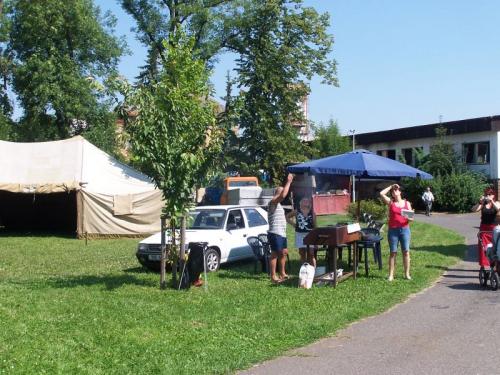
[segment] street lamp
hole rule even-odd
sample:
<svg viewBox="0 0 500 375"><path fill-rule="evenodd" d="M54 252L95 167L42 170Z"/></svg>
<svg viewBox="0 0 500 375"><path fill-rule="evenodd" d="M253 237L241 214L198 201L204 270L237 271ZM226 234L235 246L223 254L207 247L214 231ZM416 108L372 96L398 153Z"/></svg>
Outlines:
<svg viewBox="0 0 500 375"><path fill-rule="evenodd" d="M356 201L355 192L355 175L352 175L352 202L354 202ZM354 152L355 150L355 129L350 129L349 131L348 129L348 134L352 135L352 148Z"/></svg>
<svg viewBox="0 0 500 375"><path fill-rule="evenodd" d="M352 134L352 148L354 152L355 150L355 129L350 129L352 130L348 130L348 132L351 136Z"/></svg>

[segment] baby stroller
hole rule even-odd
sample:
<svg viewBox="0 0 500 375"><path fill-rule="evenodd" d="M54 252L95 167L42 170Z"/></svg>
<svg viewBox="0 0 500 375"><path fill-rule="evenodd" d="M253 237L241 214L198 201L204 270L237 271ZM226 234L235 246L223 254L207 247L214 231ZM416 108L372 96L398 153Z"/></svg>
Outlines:
<svg viewBox="0 0 500 375"><path fill-rule="evenodd" d="M480 248L484 253L489 261L490 265L488 268L481 266L479 272L479 282L482 287L486 287L489 279L491 289L496 291L498 289L500 281L499 276L497 272L497 267L500 257L500 240L500 226L498 226L492 231L478 231L478 241ZM491 234L493 242L491 243L485 243L483 234Z"/></svg>

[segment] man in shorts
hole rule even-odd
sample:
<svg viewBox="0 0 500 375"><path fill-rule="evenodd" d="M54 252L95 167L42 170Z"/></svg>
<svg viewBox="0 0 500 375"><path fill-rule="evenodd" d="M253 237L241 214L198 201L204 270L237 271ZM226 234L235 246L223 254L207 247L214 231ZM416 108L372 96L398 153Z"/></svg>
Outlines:
<svg viewBox="0 0 500 375"><path fill-rule="evenodd" d="M287 195L293 178L293 174L288 174L286 184L282 187L277 187L275 193L268 206L268 220L269 226L268 235L268 239L271 249L270 267L271 273L271 281L275 283L279 283L288 278L288 276L285 271L286 256L288 252L287 246L286 229L286 219L285 212L281 204ZM279 278L276 274L276 268L277 264L279 271Z"/></svg>

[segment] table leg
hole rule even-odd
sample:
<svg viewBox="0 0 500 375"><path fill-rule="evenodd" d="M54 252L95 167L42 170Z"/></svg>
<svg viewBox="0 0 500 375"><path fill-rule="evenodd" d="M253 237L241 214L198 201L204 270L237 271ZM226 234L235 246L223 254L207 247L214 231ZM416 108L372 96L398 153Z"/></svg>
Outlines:
<svg viewBox="0 0 500 375"><path fill-rule="evenodd" d="M335 253L333 247L329 246L328 246L326 250L328 254L327 268L326 271L330 273L334 265L334 255Z"/></svg>
<svg viewBox="0 0 500 375"><path fill-rule="evenodd" d="M337 285L337 261L338 249L335 245L333 252L334 250L333 263L333 286L336 287Z"/></svg>
<svg viewBox="0 0 500 375"><path fill-rule="evenodd" d="M368 254L368 249L366 245L365 244L364 251L364 258L365 272L365 276L368 276L369 270L368 257L367 252Z"/></svg>
<svg viewBox="0 0 500 375"><path fill-rule="evenodd" d="M379 241L376 245L377 259L379 271L380 270L382 269L382 261L381 246Z"/></svg>
<svg viewBox="0 0 500 375"><path fill-rule="evenodd" d="M357 277L358 258L358 248L356 242L354 242L353 245L353 278L356 279Z"/></svg>

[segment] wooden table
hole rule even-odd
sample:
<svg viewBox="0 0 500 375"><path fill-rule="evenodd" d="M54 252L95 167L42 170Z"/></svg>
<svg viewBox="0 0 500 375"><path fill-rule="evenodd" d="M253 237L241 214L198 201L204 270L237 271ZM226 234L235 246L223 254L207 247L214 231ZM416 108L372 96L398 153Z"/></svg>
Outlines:
<svg viewBox="0 0 500 375"><path fill-rule="evenodd" d="M341 226L333 226L317 228L308 233L304 239L304 244L306 244L309 252L310 246L327 246L328 256L328 268L327 272L333 272L333 286L336 287L337 283L351 276L356 280L357 274L358 252L356 240L357 241L361 239L361 232L359 231L351 233L348 233L346 225ZM337 276L337 268L338 246L342 244L352 244L353 248L353 264L352 271L345 273L339 279Z"/></svg>

